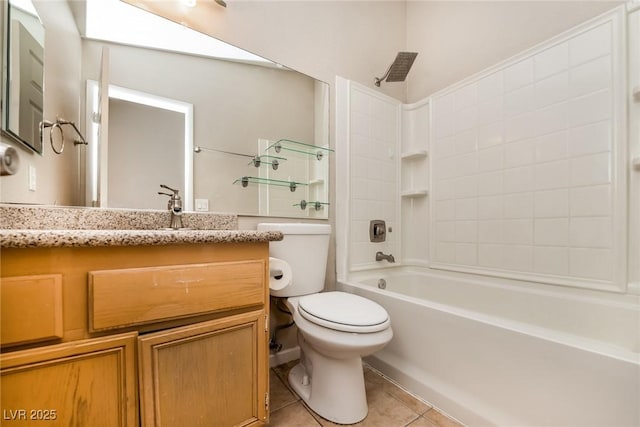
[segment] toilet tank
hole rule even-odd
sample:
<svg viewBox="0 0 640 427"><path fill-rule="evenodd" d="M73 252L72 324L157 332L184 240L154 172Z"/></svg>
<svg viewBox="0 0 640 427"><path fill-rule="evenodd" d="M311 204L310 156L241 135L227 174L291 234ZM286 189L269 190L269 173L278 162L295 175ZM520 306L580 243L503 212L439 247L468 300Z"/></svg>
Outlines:
<svg viewBox="0 0 640 427"><path fill-rule="evenodd" d="M286 297L306 295L322 291L324 287L331 230L331 225L325 224L290 223L259 223L257 229L259 231L281 231L284 235L283 241L270 241L270 256L284 260L290 265L292 273L292 280L290 285L278 291L271 290L271 295L279 297Z"/></svg>

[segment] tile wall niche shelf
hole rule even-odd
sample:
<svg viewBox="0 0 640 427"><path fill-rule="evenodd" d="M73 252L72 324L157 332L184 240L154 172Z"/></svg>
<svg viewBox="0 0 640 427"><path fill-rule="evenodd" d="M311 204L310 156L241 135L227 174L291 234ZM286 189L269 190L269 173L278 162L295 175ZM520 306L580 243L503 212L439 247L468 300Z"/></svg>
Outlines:
<svg viewBox="0 0 640 427"><path fill-rule="evenodd" d="M270 144L265 150L266 151L272 150L279 154L283 150L315 156L319 161L326 155L334 151L333 149L318 146L288 139L281 139Z"/></svg>
<svg viewBox="0 0 640 427"><path fill-rule="evenodd" d="M298 186L307 186L307 183L292 181L280 180L248 176L244 176L235 180L232 184L240 184L244 187L247 187L250 183L257 184L264 184L268 185L285 187L289 187L290 191L295 192Z"/></svg>
<svg viewBox="0 0 640 427"><path fill-rule="evenodd" d="M425 149L416 149L407 151L401 154L402 163L401 167L402 173L402 186L408 189L401 191L401 197L410 199L426 197L428 193L427 188L426 176L424 170L426 166L424 161L428 156L428 151Z"/></svg>
<svg viewBox="0 0 640 427"><path fill-rule="evenodd" d="M311 186L314 185L323 185L325 181L323 180L325 179L319 178L321 179L316 179L310 180L308 184Z"/></svg>
<svg viewBox="0 0 640 427"><path fill-rule="evenodd" d="M416 151L411 151L404 153L401 154L401 159L406 160L420 159L428 156L428 151L426 150L414 150Z"/></svg>
<svg viewBox="0 0 640 427"><path fill-rule="evenodd" d="M428 191L423 189L412 189L410 190L406 190L401 192L401 197L406 198L420 198L425 197L428 195Z"/></svg>

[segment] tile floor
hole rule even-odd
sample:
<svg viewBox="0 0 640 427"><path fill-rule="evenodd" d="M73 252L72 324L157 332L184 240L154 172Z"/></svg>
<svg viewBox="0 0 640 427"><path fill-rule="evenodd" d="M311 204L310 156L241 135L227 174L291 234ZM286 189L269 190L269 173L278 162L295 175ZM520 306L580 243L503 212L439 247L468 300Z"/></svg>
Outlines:
<svg viewBox="0 0 640 427"><path fill-rule="evenodd" d="M369 412L366 418L354 426L383 427L462 427L462 425L434 408L429 404L418 399L391 382L377 371L365 365L365 384L369 408ZM289 371L298 361L278 366L270 370L270 396L271 410L269 427L317 427L338 426L338 424L328 421L313 413L288 386L287 377Z"/></svg>

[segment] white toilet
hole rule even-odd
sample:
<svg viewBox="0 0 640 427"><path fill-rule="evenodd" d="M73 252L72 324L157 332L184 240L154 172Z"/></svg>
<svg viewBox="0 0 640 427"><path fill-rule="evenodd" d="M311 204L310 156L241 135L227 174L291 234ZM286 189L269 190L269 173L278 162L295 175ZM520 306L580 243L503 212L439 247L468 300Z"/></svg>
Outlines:
<svg viewBox="0 0 640 427"><path fill-rule="evenodd" d="M363 297L343 292L323 292L331 226L326 224L276 223L258 224L259 231L281 231L284 235L283 241L270 243L270 256L284 261L290 266L291 274L290 283L281 289L271 289L271 296L287 297L287 303L298 329L298 340L301 352L300 363L289 372L289 383L311 409L324 418L339 424L350 424L358 422L365 418L368 412L361 358L382 349L391 339L393 335L388 314L380 305Z"/></svg>

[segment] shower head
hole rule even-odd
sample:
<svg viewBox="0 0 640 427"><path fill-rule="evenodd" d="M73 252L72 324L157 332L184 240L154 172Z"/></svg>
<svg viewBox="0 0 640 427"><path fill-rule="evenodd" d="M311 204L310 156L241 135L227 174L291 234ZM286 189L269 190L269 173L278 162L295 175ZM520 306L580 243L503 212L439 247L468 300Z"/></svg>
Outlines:
<svg viewBox="0 0 640 427"><path fill-rule="evenodd" d="M391 82L400 82L405 80L407 75L413 64L418 53L416 52L399 52L383 77L379 78L375 77L375 85L379 87L382 81Z"/></svg>

